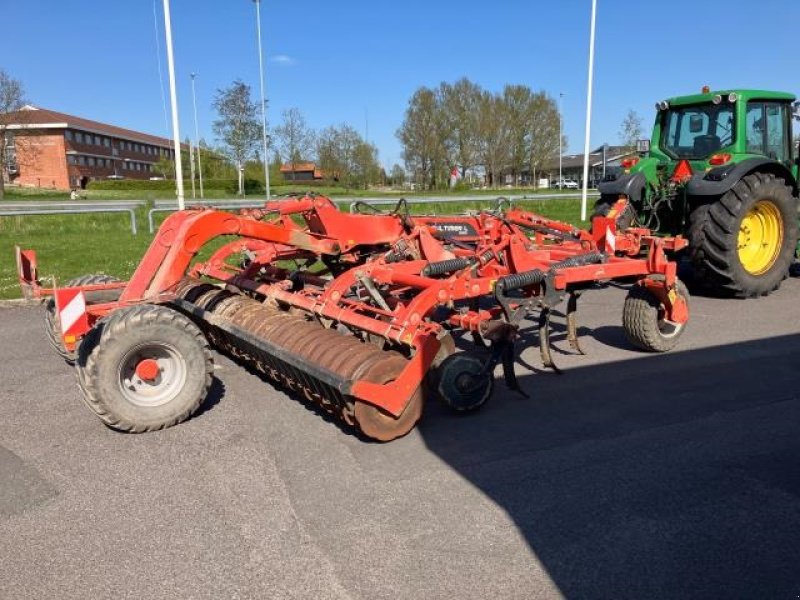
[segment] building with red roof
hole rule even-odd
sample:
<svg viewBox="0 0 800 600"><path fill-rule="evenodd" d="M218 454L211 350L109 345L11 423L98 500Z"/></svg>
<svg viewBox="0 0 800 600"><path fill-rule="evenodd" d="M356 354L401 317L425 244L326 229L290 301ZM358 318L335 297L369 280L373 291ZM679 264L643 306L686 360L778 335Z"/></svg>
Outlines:
<svg viewBox="0 0 800 600"><path fill-rule="evenodd" d="M5 141L8 153L7 168L3 176L7 182L23 186L59 189L85 188L89 181L101 179L148 179L162 176L155 166L163 158L174 160L174 148L170 139L148 134L34 106L27 106L18 111L0 115L0 127L5 130Z"/></svg>

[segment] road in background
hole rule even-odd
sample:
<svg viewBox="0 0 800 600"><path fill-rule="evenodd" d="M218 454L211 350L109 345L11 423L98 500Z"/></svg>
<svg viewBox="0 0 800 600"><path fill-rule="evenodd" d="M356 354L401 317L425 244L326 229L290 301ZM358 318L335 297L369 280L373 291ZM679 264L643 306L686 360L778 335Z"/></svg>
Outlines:
<svg viewBox="0 0 800 600"><path fill-rule="evenodd" d="M529 399L507 391L498 379L496 395L479 414L456 417L432 402L419 429L388 445L368 444L220 356L216 383L202 414L167 431L129 436L105 428L81 403L73 372L47 348L39 308L0 308L4 344L0 348L0 598L388 598L683 597L796 597L800 587L800 279L792 279L771 297L748 301L692 298L692 321L677 352L645 356L628 348L619 324L624 292L615 288L584 294L580 313L586 357L569 355L562 328L554 336L564 374L542 373L535 348L526 350L518 372Z"/></svg>

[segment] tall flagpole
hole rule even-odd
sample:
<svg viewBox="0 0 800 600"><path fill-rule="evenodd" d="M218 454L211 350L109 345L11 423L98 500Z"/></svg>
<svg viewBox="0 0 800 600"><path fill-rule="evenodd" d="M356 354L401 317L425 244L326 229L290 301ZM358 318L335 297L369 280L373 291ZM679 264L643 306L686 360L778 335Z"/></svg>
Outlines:
<svg viewBox="0 0 800 600"><path fill-rule="evenodd" d="M185 209L181 151L176 86L175 75L170 10L169 0L163 0L167 53L169 76L173 131L178 205L179 210Z"/></svg>
<svg viewBox="0 0 800 600"><path fill-rule="evenodd" d="M265 91L263 57L261 29L260 0L253 0L256 5L258 46L259 58L260 87L261 97L262 131L264 156L263 159L267 202L271 199L269 172L269 162L266 113Z"/></svg>
<svg viewBox="0 0 800 600"><path fill-rule="evenodd" d="M590 33L587 102L586 115L585 138L583 174L583 183L581 209L581 220L585 221L587 217L588 182L591 122L593 81L594 52L595 40L595 28L596 22L597 0L592 0L592 5Z"/></svg>
<svg viewBox="0 0 800 600"><path fill-rule="evenodd" d="M563 98L564 94L560 92L559 97L559 104L558 108L559 112L559 176L558 183L559 189L563 189L562 162L563 154L563 150L562 146L563 142L563 116L562 110Z"/></svg>
<svg viewBox="0 0 800 600"><path fill-rule="evenodd" d="M195 154L197 158L197 162L199 177L199 190L201 199L204 198L203 179L201 157L201 152L199 144L199 129L197 111L195 83L196 73L191 73L193 108L194 114L195 136Z"/></svg>

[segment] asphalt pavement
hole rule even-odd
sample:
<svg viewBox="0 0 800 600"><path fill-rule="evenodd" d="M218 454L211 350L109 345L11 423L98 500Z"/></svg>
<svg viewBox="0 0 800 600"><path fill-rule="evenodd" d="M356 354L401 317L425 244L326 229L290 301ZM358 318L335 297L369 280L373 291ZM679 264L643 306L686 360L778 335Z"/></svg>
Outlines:
<svg viewBox="0 0 800 600"><path fill-rule="evenodd" d="M580 315L586 356L571 355L558 317L554 341L563 376L543 371L535 348L524 351L517 373L529 398L507 391L499 378L494 398L477 415L455 416L431 402L419 427L405 438L385 445L365 442L220 355L213 391L201 414L179 426L159 432L128 436L105 428L81 402L73 371L47 347L39 307L0 307L0 598L314 598L402 599L611 598L797 598L800 587L800 279L790 279L774 295L753 301L692 298L692 319L677 349L665 355L646 355L629 348L619 324L624 291L614 288L584 294Z"/></svg>

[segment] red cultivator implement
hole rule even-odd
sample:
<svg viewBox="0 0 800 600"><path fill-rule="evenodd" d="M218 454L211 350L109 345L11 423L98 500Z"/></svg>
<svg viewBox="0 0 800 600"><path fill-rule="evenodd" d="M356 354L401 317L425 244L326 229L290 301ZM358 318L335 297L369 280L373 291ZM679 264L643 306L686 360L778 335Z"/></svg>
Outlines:
<svg viewBox="0 0 800 600"><path fill-rule="evenodd" d="M47 324L53 343L66 359L74 359L86 404L108 425L125 431L145 431L169 426L190 417L204 398L212 377L209 343L377 440L390 440L409 432L421 416L425 397L435 395L457 411L476 410L491 396L496 365L502 364L507 386L519 390L514 374L515 344L525 315L538 314L540 351L544 365L557 370L550 351L549 324L552 309L565 299L568 340L580 352L576 322L577 299L583 291L605 281L622 280L633 284L623 310L623 325L630 340L643 349L662 352L674 346L688 319L687 294L664 252L683 248L682 238L658 238L641 229L616 230L615 215L623 212L624 200L586 231L515 208L449 217L412 216L401 201L392 213L342 214L327 197L290 198L238 214L209 209L178 212L166 219L129 282L92 275L55 290L39 286L34 252L17 250L20 281L27 296L48 296ZM456 352L453 332L470 332L476 343L472 350ZM197 256L210 242L214 249L205 261Z"/></svg>

